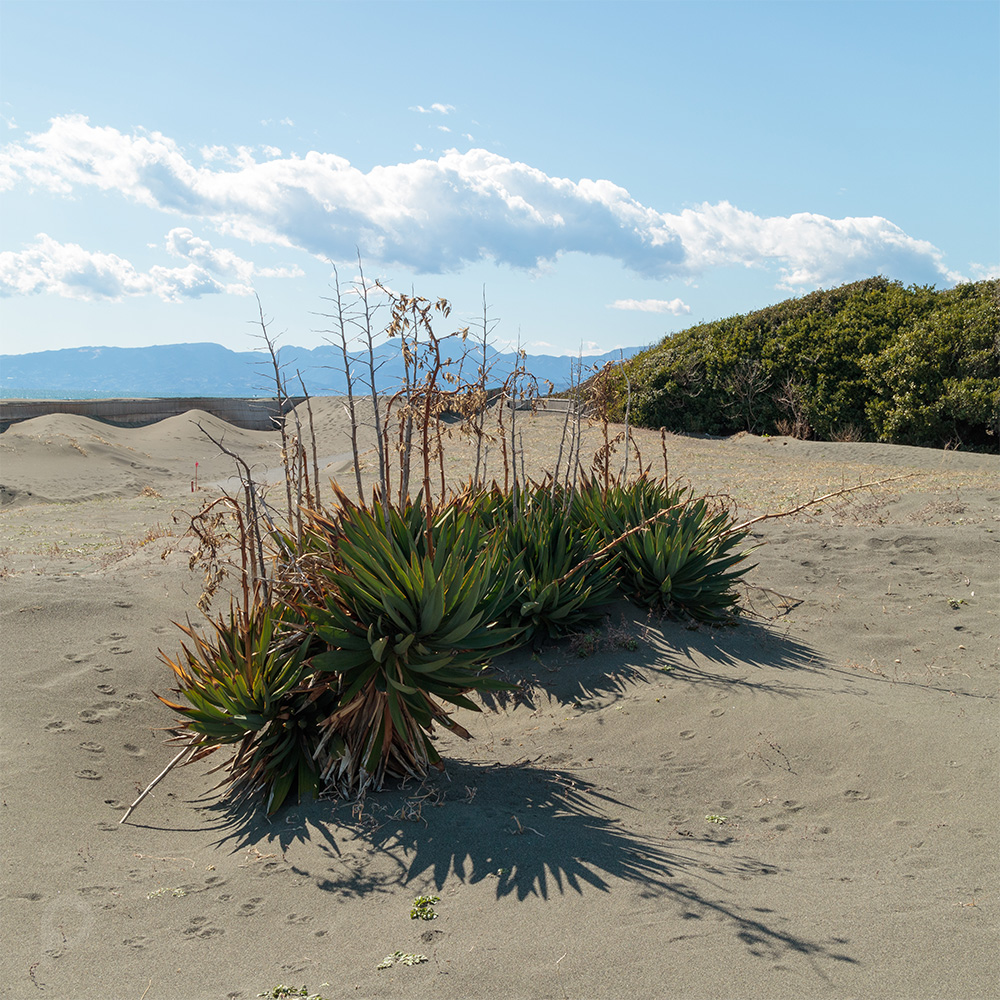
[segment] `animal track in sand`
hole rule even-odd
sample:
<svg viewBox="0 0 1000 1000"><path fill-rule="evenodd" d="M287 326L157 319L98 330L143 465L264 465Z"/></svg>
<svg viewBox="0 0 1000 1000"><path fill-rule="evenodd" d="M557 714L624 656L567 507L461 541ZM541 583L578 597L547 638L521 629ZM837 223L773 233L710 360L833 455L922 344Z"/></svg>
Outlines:
<svg viewBox="0 0 1000 1000"><path fill-rule="evenodd" d="M116 689L112 685L108 684L99 684L96 689L101 693L109 696L116 694Z"/></svg>
<svg viewBox="0 0 1000 1000"><path fill-rule="evenodd" d="M147 948L150 943L150 939L144 936L138 936L134 938L123 939L122 944L136 951L141 951Z"/></svg>
<svg viewBox="0 0 1000 1000"><path fill-rule="evenodd" d="M50 722L44 726L44 731L55 732L71 732L74 727L68 726L63 720L56 720Z"/></svg>
<svg viewBox="0 0 1000 1000"><path fill-rule="evenodd" d="M84 723L91 724L96 724L101 723L107 718L116 716L120 711L123 706L121 702L115 701L104 701L93 705L90 709L84 710L79 713L79 717Z"/></svg>
<svg viewBox="0 0 1000 1000"><path fill-rule="evenodd" d="M696 735L695 731L685 730L686 731L681 731L679 735L681 739L687 740L691 739Z"/></svg>
<svg viewBox="0 0 1000 1000"><path fill-rule="evenodd" d="M843 797L852 801L866 801L870 799L871 795L858 790L850 789L843 792Z"/></svg>
<svg viewBox="0 0 1000 1000"><path fill-rule="evenodd" d="M709 711L709 715L713 717L719 717L725 714L726 710L725 708L715 708Z"/></svg>
<svg viewBox="0 0 1000 1000"><path fill-rule="evenodd" d="M143 749L133 744L124 744L123 747L128 754L133 757L140 757L145 756L146 751Z"/></svg>
<svg viewBox="0 0 1000 1000"><path fill-rule="evenodd" d="M105 747L100 744L93 741L87 741L80 744L80 748L88 752L97 754L105 752Z"/></svg>
<svg viewBox="0 0 1000 1000"><path fill-rule="evenodd" d="M253 897L239 908L239 914L243 916L252 916L256 914L260 908L260 906L264 901L262 897Z"/></svg>
<svg viewBox="0 0 1000 1000"><path fill-rule="evenodd" d="M287 915L285 923L294 925L308 923L313 918L308 915L301 915L296 913L292 913Z"/></svg>
<svg viewBox="0 0 1000 1000"><path fill-rule="evenodd" d="M91 769L83 769L74 773L77 778L88 780L101 780L103 775Z"/></svg>
<svg viewBox="0 0 1000 1000"><path fill-rule="evenodd" d="M182 932L187 936L196 936L202 938L208 938L224 934L225 930L213 926L208 923L208 917L198 916L191 919L190 925Z"/></svg>

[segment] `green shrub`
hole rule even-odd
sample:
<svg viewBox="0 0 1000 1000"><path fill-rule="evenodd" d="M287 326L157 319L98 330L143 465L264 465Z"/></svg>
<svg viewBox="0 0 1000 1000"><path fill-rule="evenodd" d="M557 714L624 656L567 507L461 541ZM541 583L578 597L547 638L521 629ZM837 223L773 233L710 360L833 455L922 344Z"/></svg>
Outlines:
<svg viewBox="0 0 1000 1000"><path fill-rule="evenodd" d="M663 427L676 432L728 435L742 430L773 434L791 426L827 440L842 436L847 428L864 439L938 447L948 442L996 451L1000 376L1000 281L991 280L940 291L876 277L779 303L765 309L687 328L624 363L632 389L632 418L636 426ZM624 376L613 381L620 398L626 389ZM613 412L624 412L621 399Z"/></svg>
<svg viewBox="0 0 1000 1000"><path fill-rule="evenodd" d="M942 298L938 308L911 329L903 332L884 350L866 361L867 372L874 390L866 407L869 419L879 439L905 444L932 445L961 444L978 448L996 448L1000 431L1000 304L997 292L1000 282L992 282L992 290L973 285L961 285Z"/></svg>

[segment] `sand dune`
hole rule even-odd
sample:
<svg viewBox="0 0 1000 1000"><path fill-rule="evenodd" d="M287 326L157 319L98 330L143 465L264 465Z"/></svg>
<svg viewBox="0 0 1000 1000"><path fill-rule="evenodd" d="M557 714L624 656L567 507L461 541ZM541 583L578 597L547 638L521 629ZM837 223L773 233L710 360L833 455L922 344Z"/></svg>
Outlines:
<svg viewBox="0 0 1000 1000"><path fill-rule="evenodd" d="M280 982L309 985L327 997L639 998L812 997L985 998L998 996L998 698L1000 694L1000 487L995 457L859 444L825 444L744 436L724 441L668 437L669 467L701 491L727 492L751 515L864 479L914 474L871 493L758 526L745 622L733 629L692 629L616 604L601 636L504 657L497 669L532 683L529 701L461 720L477 737L468 745L442 735L448 775L416 787L369 797L362 807L326 802L291 808L272 820L230 808L201 765L174 772L122 827L122 810L172 756L157 730L172 718L150 693L170 687L156 649L176 650L175 621L194 615L200 579L188 569L180 535L183 518L234 470L197 428L198 420L263 473L281 464L277 433L242 431L196 412L132 431L69 416L36 418L0 435L0 573L2 676L3 953L0 997L247 999ZM353 489L347 421L340 400L313 403L322 466ZM550 467L558 450L560 419L550 414L522 421L527 469ZM446 469L457 480L469 469L469 446L450 441ZM409 919L415 895L440 895L432 923ZM427 955L425 964L375 969L396 950ZM642 452L661 468L660 436L646 433ZM190 493L195 461L202 490Z"/></svg>

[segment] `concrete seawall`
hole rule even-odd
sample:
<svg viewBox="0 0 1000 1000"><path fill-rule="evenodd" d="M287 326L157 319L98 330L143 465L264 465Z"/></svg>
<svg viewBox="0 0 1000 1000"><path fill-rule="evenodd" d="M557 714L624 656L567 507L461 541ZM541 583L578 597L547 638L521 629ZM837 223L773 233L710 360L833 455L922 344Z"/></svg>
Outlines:
<svg viewBox="0 0 1000 1000"><path fill-rule="evenodd" d="M82 415L114 426L137 427L149 425L171 416L179 415L194 409L206 411L238 427L256 430L273 430L280 414L277 400L273 398L190 397L185 398L67 400L0 400L0 434L14 423L51 413L64 413ZM283 413L304 401L305 397L291 397L284 402Z"/></svg>

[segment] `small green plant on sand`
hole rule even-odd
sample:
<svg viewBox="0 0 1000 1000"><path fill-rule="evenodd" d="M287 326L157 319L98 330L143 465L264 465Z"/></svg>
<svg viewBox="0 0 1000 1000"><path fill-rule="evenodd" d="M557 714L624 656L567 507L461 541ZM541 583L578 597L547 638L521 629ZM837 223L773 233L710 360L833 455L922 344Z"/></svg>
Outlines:
<svg viewBox="0 0 1000 1000"><path fill-rule="evenodd" d="M152 891L147 894L147 899L160 898L169 895L176 897L182 897L187 894L185 890L181 888L160 887L159 889Z"/></svg>
<svg viewBox="0 0 1000 1000"><path fill-rule="evenodd" d="M440 901L440 896L426 896L422 895L415 898L410 913L411 919L431 920L436 919L437 915L432 905Z"/></svg>
<svg viewBox="0 0 1000 1000"><path fill-rule="evenodd" d="M278 985L268 991L259 993L257 998L265 998L265 1000L291 1000L291 998L302 998L302 1000L325 1000L320 994L310 993L307 987L303 986L299 988Z"/></svg>
<svg viewBox="0 0 1000 1000"><path fill-rule="evenodd" d="M376 970L380 971L391 967L396 964L408 966L418 965L428 961L427 956L421 954L407 953L398 950L386 957L376 966Z"/></svg>
<svg viewBox="0 0 1000 1000"><path fill-rule="evenodd" d="M705 817L706 821L714 824L723 825L727 823L727 818L716 814L710 814Z"/></svg>

